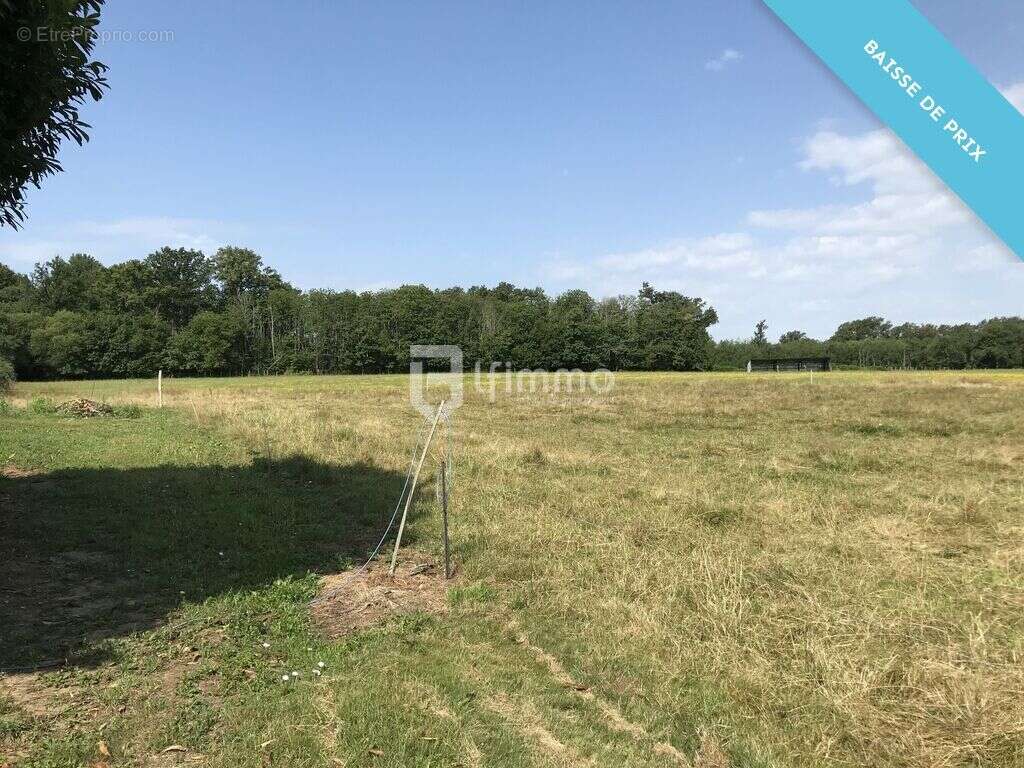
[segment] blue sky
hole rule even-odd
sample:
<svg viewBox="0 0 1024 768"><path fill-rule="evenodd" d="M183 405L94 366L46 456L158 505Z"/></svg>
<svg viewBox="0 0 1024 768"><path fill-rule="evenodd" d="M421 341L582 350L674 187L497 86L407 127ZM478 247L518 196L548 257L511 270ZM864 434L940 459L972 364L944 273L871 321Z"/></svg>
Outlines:
<svg viewBox="0 0 1024 768"><path fill-rule="evenodd" d="M29 222L20 232L0 231L0 261L22 271L55 254L87 251L106 263L142 256L166 243L212 250L226 243L251 246L296 286L368 289L414 282L438 287L510 281L558 292L580 286L599 296L635 292L642 281L707 298L720 312L717 338L749 335L756 320L767 317L772 336L794 327L827 336L841 320L879 313L898 321L958 322L1021 312L1024 266L972 217L758 0L621 3L333 2L247 2L241 14L228 3L107 0L98 57L110 66L110 92L84 115L93 126L91 143L62 152L65 171L29 195ZM1024 106L1024 3L918 0L916 4L1010 100ZM123 40L123 36L153 31L160 40Z"/></svg>

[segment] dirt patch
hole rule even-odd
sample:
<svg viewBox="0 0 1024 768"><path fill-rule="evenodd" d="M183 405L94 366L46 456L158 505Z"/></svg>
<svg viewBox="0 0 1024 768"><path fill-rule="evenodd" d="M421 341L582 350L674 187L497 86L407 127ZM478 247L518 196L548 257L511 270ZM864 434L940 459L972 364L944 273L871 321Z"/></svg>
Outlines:
<svg viewBox="0 0 1024 768"><path fill-rule="evenodd" d="M189 670L189 665L187 660L183 657L172 660L169 664L160 674L159 681L159 689L165 698L170 698L176 695L180 684L187 674Z"/></svg>
<svg viewBox="0 0 1024 768"><path fill-rule="evenodd" d="M27 673L0 676L0 694L7 698L23 711L34 717L42 717L53 713L57 691L41 684L36 674Z"/></svg>
<svg viewBox="0 0 1024 768"><path fill-rule="evenodd" d="M200 753L194 753L178 745L172 745L164 750L148 757L143 764L157 768L162 768L166 766L191 765L206 763L207 757ZM96 768L105 764L97 764Z"/></svg>
<svg viewBox="0 0 1024 768"><path fill-rule="evenodd" d="M21 479L36 476L43 473L38 470L23 469L11 464L7 464L0 468L0 477L8 479Z"/></svg>
<svg viewBox="0 0 1024 768"><path fill-rule="evenodd" d="M710 733L702 733L701 738L700 745L694 761L694 768L730 768L730 761L719 745L716 739Z"/></svg>
<svg viewBox="0 0 1024 768"><path fill-rule="evenodd" d="M443 576L443 571L433 559L416 553L409 553L400 561L393 578L388 573L389 562L373 561L363 571L351 571L325 576L321 581L320 595L311 604L312 617L316 626L327 636L335 638L376 624L391 616L417 612L442 613L447 610L446 593L448 585Z"/></svg>
<svg viewBox="0 0 1024 768"><path fill-rule="evenodd" d="M24 673L0 675L0 696L8 700L25 713L36 718L53 717L70 708L79 708L81 703L78 699L82 690L75 685L56 686L46 683L37 672Z"/></svg>

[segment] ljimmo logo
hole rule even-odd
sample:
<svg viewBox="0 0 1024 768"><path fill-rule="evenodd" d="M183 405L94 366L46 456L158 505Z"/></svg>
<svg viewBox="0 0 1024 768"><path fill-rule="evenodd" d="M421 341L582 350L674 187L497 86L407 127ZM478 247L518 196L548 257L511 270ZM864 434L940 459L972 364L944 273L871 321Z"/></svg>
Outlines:
<svg viewBox="0 0 1024 768"><path fill-rule="evenodd" d="M427 420L432 419L436 413L436 407L426 401L424 393L426 388L433 384L448 385L449 393L445 400L444 412L449 415L463 404L463 354L461 348L455 345L410 345L410 377L409 382L410 402ZM424 360L431 359L449 359L449 372L424 372Z"/></svg>

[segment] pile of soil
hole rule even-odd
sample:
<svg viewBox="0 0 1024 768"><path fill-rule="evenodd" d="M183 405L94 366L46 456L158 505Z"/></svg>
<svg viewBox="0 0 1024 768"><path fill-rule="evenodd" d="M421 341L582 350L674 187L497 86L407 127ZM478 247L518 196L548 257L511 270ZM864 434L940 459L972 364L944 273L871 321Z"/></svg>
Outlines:
<svg viewBox="0 0 1024 768"><path fill-rule="evenodd" d="M449 583L444 578L443 567L427 556L408 552L399 563L393 578L389 574L389 562L385 560L371 561L363 571L351 571L322 577L319 596L311 603L311 612L314 623L327 637L336 638L381 622L390 616L416 612L443 613L447 610L446 593Z"/></svg>
<svg viewBox="0 0 1024 768"><path fill-rule="evenodd" d="M113 414L114 410L112 406L104 403L100 403L84 398L74 399L57 406L57 411L64 415L85 418L100 416L108 416Z"/></svg>

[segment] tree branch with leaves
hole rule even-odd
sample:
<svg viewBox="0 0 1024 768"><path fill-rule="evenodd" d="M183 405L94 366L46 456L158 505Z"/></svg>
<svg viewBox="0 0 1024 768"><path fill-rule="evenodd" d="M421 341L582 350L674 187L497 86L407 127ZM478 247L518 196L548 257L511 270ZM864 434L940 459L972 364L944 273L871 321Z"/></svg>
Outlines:
<svg viewBox="0 0 1024 768"><path fill-rule="evenodd" d="M79 107L89 99L100 100L107 86L105 65L91 59L103 0L0 0L0 108L0 225L18 228L25 219L25 194L29 184L39 189L44 178L63 170L57 158L63 140L71 140L81 145L88 140L88 124L80 118Z"/></svg>

